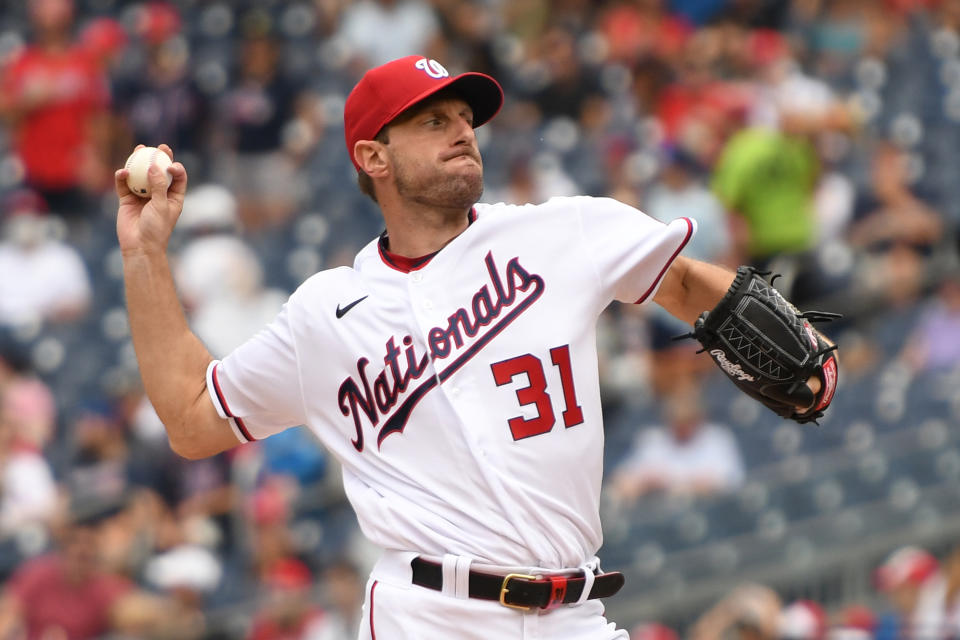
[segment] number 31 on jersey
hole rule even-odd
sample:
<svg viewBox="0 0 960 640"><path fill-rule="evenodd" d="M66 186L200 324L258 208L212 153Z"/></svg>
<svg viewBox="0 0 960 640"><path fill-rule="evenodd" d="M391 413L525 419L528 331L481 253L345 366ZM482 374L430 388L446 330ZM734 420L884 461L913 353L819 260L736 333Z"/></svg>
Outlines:
<svg viewBox="0 0 960 640"><path fill-rule="evenodd" d="M550 395L547 391L547 386L544 365L540 358L531 354L525 354L491 364L491 368L497 387L511 383L517 375L526 374L529 385L516 389L516 395L520 406L535 405L538 415L529 419L519 416L508 419L508 424L515 441L549 432L553 427L556 421ZM572 374L569 345L563 345L550 349L551 363L559 369L564 403L562 418L566 428L581 424L584 420L582 409L578 403Z"/></svg>

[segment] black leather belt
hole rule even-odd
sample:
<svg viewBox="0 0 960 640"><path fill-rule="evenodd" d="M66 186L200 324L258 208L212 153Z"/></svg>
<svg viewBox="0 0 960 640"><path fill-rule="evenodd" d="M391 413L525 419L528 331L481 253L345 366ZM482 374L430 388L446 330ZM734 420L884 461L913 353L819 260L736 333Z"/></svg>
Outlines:
<svg viewBox="0 0 960 640"><path fill-rule="evenodd" d="M468 592L470 598L497 601L508 607L526 610L535 607L547 609L562 604L579 602L586 580L581 573L568 576L537 576L521 574L496 575L475 571L469 571ZM416 557L411 562L413 584L439 591L443 589L443 570L441 564ZM625 580L621 572L609 572L596 575L588 599L609 597L617 593L623 585Z"/></svg>

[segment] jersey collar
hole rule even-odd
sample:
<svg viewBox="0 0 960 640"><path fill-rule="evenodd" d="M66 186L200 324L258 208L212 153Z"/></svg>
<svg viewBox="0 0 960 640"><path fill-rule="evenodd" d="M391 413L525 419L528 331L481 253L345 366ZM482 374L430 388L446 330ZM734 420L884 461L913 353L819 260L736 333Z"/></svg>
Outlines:
<svg viewBox="0 0 960 640"><path fill-rule="evenodd" d="M405 273L407 273L421 269L429 263L432 258L438 254L440 250L431 253L426 255L414 258L405 257L391 252L387 249L388 241L388 236L385 229L380 235L378 241L378 252L382 261L388 266L395 270ZM468 213L468 226L472 224L476 219L477 215L475 209L472 207Z"/></svg>

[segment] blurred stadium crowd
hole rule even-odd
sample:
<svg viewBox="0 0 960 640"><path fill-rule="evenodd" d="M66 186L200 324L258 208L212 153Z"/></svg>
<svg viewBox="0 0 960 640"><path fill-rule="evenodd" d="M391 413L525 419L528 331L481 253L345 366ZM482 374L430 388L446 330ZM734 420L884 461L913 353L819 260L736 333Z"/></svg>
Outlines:
<svg viewBox="0 0 960 640"><path fill-rule="evenodd" d="M0 575L0 638L219 638L339 640L356 637L363 578L371 559L340 489L337 465L300 428L201 462L178 459L140 388L123 305L112 176L136 143L169 143L190 174L191 190L173 244L176 278L193 327L214 354L224 355L273 317L289 292L317 269L352 263L353 254L380 231L379 212L360 192L343 146L342 105L366 67L420 52L452 70L484 70L503 83L508 99L498 118L478 131L487 174L485 201L540 202L553 195L611 195L663 220L689 215L701 224L689 255L732 266L749 262L783 274L776 284L801 306L843 312L846 318L825 330L842 345L841 390L821 427L801 428L766 413L740 394L689 344L670 339L686 330L656 309L612 307L602 319L600 341L607 434L606 565L627 572L628 587L608 604L608 613L638 638L960 638L960 274L960 0L410 0L216 1L32 0L0 3Z"/></svg>

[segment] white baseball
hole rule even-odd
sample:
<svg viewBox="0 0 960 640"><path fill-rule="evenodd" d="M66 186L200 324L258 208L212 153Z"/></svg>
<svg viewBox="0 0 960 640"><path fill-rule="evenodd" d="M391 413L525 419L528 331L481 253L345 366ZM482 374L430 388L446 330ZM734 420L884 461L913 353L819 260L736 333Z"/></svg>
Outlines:
<svg viewBox="0 0 960 640"><path fill-rule="evenodd" d="M131 153L124 166L129 172L127 179L127 184L130 190L139 197L148 198L150 193L148 174L149 167L155 164L165 173L168 189L172 181L172 175L166 170L173 163L167 154L155 147L143 147Z"/></svg>

